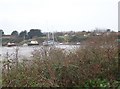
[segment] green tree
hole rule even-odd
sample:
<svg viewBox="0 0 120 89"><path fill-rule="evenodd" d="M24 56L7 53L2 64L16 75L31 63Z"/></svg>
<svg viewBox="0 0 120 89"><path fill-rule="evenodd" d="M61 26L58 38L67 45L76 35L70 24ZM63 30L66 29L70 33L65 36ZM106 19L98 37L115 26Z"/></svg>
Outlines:
<svg viewBox="0 0 120 89"><path fill-rule="evenodd" d="M10 34L17 37L18 37L18 31L14 31Z"/></svg>
<svg viewBox="0 0 120 89"><path fill-rule="evenodd" d="M4 32L2 30L2 35L4 35Z"/></svg>
<svg viewBox="0 0 120 89"><path fill-rule="evenodd" d="M4 31L0 29L1 34L4 35Z"/></svg>
<svg viewBox="0 0 120 89"><path fill-rule="evenodd" d="M71 36L69 41L72 42L79 42L80 40L81 39L77 36Z"/></svg>
<svg viewBox="0 0 120 89"><path fill-rule="evenodd" d="M43 36L43 35L40 29L32 29L28 32L28 36L31 40L33 37L38 37Z"/></svg>
<svg viewBox="0 0 120 89"><path fill-rule="evenodd" d="M60 42L64 42L65 40L63 36L58 36L56 41Z"/></svg>
<svg viewBox="0 0 120 89"><path fill-rule="evenodd" d="M110 29L105 30L108 32L109 32L112 30Z"/></svg>
<svg viewBox="0 0 120 89"><path fill-rule="evenodd" d="M20 38L22 38L26 39L27 37L27 31L25 30L26 31L21 31L19 35Z"/></svg>

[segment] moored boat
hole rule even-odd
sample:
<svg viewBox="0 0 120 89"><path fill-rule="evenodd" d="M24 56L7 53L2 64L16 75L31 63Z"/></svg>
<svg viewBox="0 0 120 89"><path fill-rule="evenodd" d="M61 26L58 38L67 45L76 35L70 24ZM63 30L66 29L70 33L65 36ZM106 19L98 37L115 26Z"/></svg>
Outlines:
<svg viewBox="0 0 120 89"><path fill-rule="evenodd" d="M52 40L48 40L50 41L45 41L43 42L43 46L51 46L55 44L56 43Z"/></svg>
<svg viewBox="0 0 120 89"><path fill-rule="evenodd" d="M32 42L28 43L28 46L39 45L38 41L30 41Z"/></svg>
<svg viewBox="0 0 120 89"><path fill-rule="evenodd" d="M9 43L11 42L7 43L8 48L9 47L16 46L16 44L14 43Z"/></svg>

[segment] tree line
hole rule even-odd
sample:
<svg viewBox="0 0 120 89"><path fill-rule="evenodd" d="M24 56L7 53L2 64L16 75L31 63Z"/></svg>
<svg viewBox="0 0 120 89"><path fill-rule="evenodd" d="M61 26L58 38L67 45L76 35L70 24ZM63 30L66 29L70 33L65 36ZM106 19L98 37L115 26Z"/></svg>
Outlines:
<svg viewBox="0 0 120 89"><path fill-rule="evenodd" d="M28 33L26 30L22 31L19 33L18 31L14 30L11 34L11 35L16 37L17 38L31 39L35 37L42 37L43 35L43 34L40 29L30 29L30 31ZM2 31L3 36L4 35L4 31Z"/></svg>
<svg viewBox="0 0 120 89"><path fill-rule="evenodd" d="M103 30L97 29L93 31L82 31L74 32L76 31L61 32L54 32L54 39L56 42L60 42L62 43L67 42L71 43L70 42L72 43L85 41L87 39L93 36L95 36L97 35L95 34L100 32L101 33L111 32L111 29L107 29L103 32L101 31ZM44 33L46 32L42 33L41 30L42 29L29 29L31 30L27 32L26 30L22 31L19 33L17 33L19 32L15 30L10 34L15 38L7 38L3 39L3 42L10 42L8 41L19 43L26 40L27 41L29 41L29 39L34 39L41 43L42 42L45 40L48 40L48 33ZM52 32L49 32L49 37L53 38L52 37ZM2 31L3 36L4 35L4 31Z"/></svg>

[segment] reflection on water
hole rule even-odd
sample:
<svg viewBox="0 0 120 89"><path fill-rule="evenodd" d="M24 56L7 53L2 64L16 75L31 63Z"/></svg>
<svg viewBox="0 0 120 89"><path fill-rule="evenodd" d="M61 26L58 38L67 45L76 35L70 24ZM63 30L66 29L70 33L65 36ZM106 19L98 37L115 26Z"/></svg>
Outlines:
<svg viewBox="0 0 120 89"><path fill-rule="evenodd" d="M25 59L23 58L31 59L29 58L33 55L31 54L34 50L38 50L42 47L44 46L24 46L26 47L22 46L24 47L20 46L22 47L2 47L2 58L5 58L7 56L5 55L9 55L10 58L14 58L16 53L16 49L20 50L18 51L18 55L19 59ZM63 49L67 51L69 51L73 49L77 49L75 48L79 47L79 45L59 45L55 46L55 47ZM7 54L7 53L8 53L9 54Z"/></svg>

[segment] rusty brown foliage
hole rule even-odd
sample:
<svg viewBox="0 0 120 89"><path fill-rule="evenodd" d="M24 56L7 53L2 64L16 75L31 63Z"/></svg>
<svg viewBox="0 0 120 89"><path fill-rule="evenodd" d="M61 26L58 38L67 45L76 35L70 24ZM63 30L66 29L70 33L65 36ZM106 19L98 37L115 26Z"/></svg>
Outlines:
<svg viewBox="0 0 120 89"><path fill-rule="evenodd" d="M9 86L16 87L14 86L22 87L20 86L29 87L65 87L72 86L70 87L77 86L81 86L85 83L84 82L90 79L100 78L104 78L108 80L112 83L114 79L115 81L116 79L117 63L118 54L117 49L117 41L116 43L117 36L114 34L110 34L112 35L98 36L89 38L87 41L85 41L83 45L81 44L82 46L74 52L67 53L61 49L53 47L43 48L36 50L32 53L33 55L32 60L30 61L24 61L21 63L19 63L17 69L16 68L12 68L9 70L9 74L6 75L4 71L3 75L3 86Z"/></svg>

